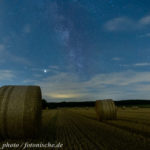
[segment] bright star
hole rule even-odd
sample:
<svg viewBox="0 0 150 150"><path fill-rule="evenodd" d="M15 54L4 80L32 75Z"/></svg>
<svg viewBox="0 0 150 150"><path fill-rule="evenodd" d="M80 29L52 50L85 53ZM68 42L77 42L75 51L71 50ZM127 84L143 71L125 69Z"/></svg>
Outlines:
<svg viewBox="0 0 150 150"><path fill-rule="evenodd" d="M47 73L47 71L48 70L44 69L44 73Z"/></svg>

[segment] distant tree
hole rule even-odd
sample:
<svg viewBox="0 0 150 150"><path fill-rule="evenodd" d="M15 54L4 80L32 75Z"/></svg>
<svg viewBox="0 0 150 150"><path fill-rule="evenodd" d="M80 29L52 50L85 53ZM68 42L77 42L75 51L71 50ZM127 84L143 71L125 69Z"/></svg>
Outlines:
<svg viewBox="0 0 150 150"><path fill-rule="evenodd" d="M42 107L44 110L47 106L47 101L44 99L42 99Z"/></svg>

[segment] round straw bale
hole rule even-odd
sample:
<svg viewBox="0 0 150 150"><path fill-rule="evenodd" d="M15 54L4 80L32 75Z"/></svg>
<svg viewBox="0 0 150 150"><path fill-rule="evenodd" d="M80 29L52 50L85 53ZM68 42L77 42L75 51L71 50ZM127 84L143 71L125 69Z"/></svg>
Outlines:
<svg viewBox="0 0 150 150"><path fill-rule="evenodd" d="M126 108L126 106L122 106L122 109L125 110Z"/></svg>
<svg viewBox="0 0 150 150"><path fill-rule="evenodd" d="M0 88L0 135L4 138L32 138L37 136L39 131L41 120L41 112L42 108L41 97L41 90L39 86L4 86Z"/></svg>
<svg viewBox="0 0 150 150"><path fill-rule="evenodd" d="M99 120L111 120L116 119L117 115L117 107L116 107L114 102L110 99L106 99L108 100L97 100L96 103L96 109L97 115Z"/></svg>
<svg viewBox="0 0 150 150"><path fill-rule="evenodd" d="M132 109L138 109L140 107L136 106L132 106Z"/></svg>

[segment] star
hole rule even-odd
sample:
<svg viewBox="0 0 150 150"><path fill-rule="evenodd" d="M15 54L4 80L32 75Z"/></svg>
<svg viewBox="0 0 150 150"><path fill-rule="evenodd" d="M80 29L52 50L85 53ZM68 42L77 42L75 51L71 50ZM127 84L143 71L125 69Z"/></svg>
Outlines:
<svg viewBox="0 0 150 150"><path fill-rule="evenodd" d="M47 73L47 71L48 70L44 69L44 73Z"/></svg>

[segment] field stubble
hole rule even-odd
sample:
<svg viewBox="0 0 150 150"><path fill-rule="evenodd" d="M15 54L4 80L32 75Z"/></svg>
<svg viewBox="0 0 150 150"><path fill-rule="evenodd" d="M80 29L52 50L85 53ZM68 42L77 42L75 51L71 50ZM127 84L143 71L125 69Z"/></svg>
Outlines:
<svg viewBox="0 0 150 150"><path fill-rule="evenodd" d="M55 111L56 121L54 122L56 131L55 134L55 140L60 142L64 144L63 150L97 150L126 150L124 149L133 150L146 150L150 149L150 117L149 112L150 114L150 109L141 109L139 108L135 110L131 108L127 108L123 110L119 108L118 111L118 120L112 120L100 122L97 119L96 111L92 108L64 108L62 109L57 109L57 114Z"/></svg>
<svg viewBox="0 0 150 150"><path fill-rule="evenodd" d="M63 144L63 150L150 150L150 108L140 108L136 109L128 108L124 109L118 108L118 120L107 120L101 122L97 120L97 116L94 108L58 108L60 109L43 110L42 117L42 124L41 137L38 141L29 140L36 143L43 142L57 143L59 142ZM3 143L7 141L5 140ZM19 141L22 142L24 141Z"/></svg>

